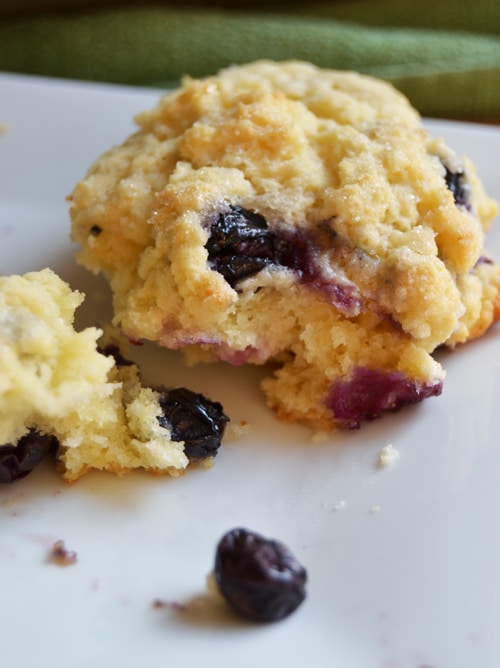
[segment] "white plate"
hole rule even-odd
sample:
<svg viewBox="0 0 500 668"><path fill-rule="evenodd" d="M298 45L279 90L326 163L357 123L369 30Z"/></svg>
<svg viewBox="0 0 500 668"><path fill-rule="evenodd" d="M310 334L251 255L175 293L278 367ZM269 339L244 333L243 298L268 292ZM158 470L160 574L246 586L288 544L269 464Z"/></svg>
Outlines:
<svg viewBox="0 0 500 668"><path fill-rule="evenodd" d="M248 436L222 448L212 470L195 470L178 479L152 478L138 472L122 479L92 472L73 486L66 486L47 463L17 484L0 486L1 665L16 668L97 668L171 665L216 668L270 666L333 668L497 668L500 664L500 529L500 445L498 438L500 391L500 344L498 328L482 339L442 358L448 373L443 396L315 445L304 428L277 423L258 392L259 370L215 366L186 369L178 354L142 348L136 351L147 381L187 385L221 401L233 419L248 419L254 427ZM132 114L154 104L158 92L4 75L0 77L0 119L6 130L0 141L0 272L19 273L51 266L69 282L89 294L78 323L94 324L107 308L107 294L102 282L79 269L73 261L65 196L99 153L132 132ZM309 571L308 598L301 608L285 621L264 627L236 620L205 597L205 576L211 570L216 542L225 531L243 525L286 542ZM467 152L476 162L490 192L499 196L500 129L442 122L428 124L460 152ZM58 538L78 554L77 564L62 568L47 562L48 550ZM391 442L401 456L389 469L377 468L378 453ZM500 229L492 230L487 246L500 257ZM156 598L167 602L163 608L153 607Z"/></svg>

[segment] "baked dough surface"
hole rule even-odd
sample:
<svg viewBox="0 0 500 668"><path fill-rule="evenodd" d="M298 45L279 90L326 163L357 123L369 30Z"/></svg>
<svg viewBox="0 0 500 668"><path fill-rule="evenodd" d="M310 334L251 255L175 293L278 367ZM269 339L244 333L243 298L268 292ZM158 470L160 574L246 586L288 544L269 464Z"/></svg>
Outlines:
<svg viewBox="0 0 500 668"><path fill-rule="evenodd" d="M73 239L82 246L77 259L90 270L106 274L114 294L115 323L132 339L149 339L169 348L182 348L190 361L217 359L233 364L272 363L263 387L268 402L279 417L326 429L358 427L362 420L439 393L445 373L432 354L439 345L454 346L481 335L500 315L500 269L484 252L484 233L496 213L496 205L485 193L470 161L455 155L442 139L429 136L408 100L388 84L356 73L321 70L307 63L262 61L229 68L205 80L186 78L179 89L164 94L156 107L137 116L137 132L97 160L69 197Z"/></svg>

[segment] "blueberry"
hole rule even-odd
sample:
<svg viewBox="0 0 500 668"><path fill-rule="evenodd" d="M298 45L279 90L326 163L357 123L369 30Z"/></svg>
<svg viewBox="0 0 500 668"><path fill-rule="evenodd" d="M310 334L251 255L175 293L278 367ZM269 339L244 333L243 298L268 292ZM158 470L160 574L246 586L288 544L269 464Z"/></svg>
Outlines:
<svg viewBox="0 0 500 668"><path fill-rule="evenodd" d="M222 274L228 283L235 289L241 280L256 274L264 268L272 265L293 270L301 282L320 292L342 312L348 315L357 315L360 307L360 297L356 287L351 284L338 282L323 273L315 259L319 242L314 240L315 235L322 234L320 224L317 231L312 231L309 236L288 228L284 225L277 231L271 229L263 216L239 206L231 205L227 210L218 214L210 226L210 236L205 246L208 251L208 262L210 267ZM330 243L335 243L335 235L329 234L334 240Z"/></svg>
<svg viewBox="0 0 500 668"><path fill-rule="evenodd" d="M176 441L185 441L185 453L190 461L199 461L216 455L229 418L225 415L221 404L210 400L203 395L184 388L176 388L168 390L161 389L160 402L163 414L157 418L161 426L169 429L172 439Z"/></svg>
<svg viewBox="0 0 500 668"><path fill-rule="evenodd" d="M220 592L232 608L238 613L248 619L259 622L272 622L281 620L291 614L305 600L306 571L286 546L280 542L265 537L243 528L236 528L225 534L218 543L215 560L214 577Z"/></svg>
<svg viewBox="0 0 500 668"><path fill-rule="evenodd" d="M283 230L279 235L269 227L265 218L259 214L232 204L226 211L219 213L210 228L210 236L205 246L209 254L209 265L224 276L228 283L233 287L241 280L257 273L266 266L273 265L281 266L296 270L301 274L311 266L307 242L294 233L287 233Z"/></svg>
<svg viewBox="0 0 500 668"><path fill-rule="evenodd" d="M29 474L42 460L49 452L55 452L58 446L58 442L56 437L41 433L35 430L31 430L20 439L16 445L11 444L7 444L0 446L0 483L10 483L22 478Z"/></svg>
<svg viewBox="0 0 500 668"><path fill-rule="evenodd" d="M445 181L448 188L453 195L456 206L461 206L467 209L470 209L470 185L468 181L467 176L464 170L460 168L455 171L450 170L447 165L443 163L445 170Z"/></svg>
<svg viewBox="0 0 500 668"><path fill-rule="evenodd" d="M264 217L257 213L251 212L241 207L232 205L225 211L218 214L210 229L210 236L205 246L209 255L209 266L220 273L233 288L241 279L254 275L270 264L277 261L275 249L276 236L269 228Z"/></svg>
<svg viewBox="0 0 500 668"><path fill-rule="evenodd" d="M216 455L229 418L224 414L222 405L208 399L203 395L184 388L167 389L161 387L156 389L160 394L160 403L163 414L157 417L160 425L170 431L172 439L176 441L185 441L185 453L190 461L199 461ZM129 366L135 364L123 356L118 345L114 343L110 343L102 348L98 348L100 353L113 358L117 366Z"/></svg>
<svg viewBox="0 0 500 668"><path fill-rule="evenodd" d="M442 381L436 381L432 383L420 383L397 371L387 372L363 367L359 367L347 378L339 378L332 386L327 404L334 414L336 419L343 428L354 429L358 428L363 420L372 420L377 418L384 412L394 412L406 405L419 402L430 396L438 396L442 390Z"/></svg>

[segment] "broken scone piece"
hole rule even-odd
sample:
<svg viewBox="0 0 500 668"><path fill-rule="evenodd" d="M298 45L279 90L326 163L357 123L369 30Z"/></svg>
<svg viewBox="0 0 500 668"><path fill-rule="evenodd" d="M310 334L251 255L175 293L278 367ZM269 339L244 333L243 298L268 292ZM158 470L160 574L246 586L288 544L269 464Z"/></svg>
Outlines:
<svg viewBox="0 0 500 668"><path fill-rule="evenodd" d="M484 234L496 212L496 204L487 196L469 160L455 155L442 139L431 136L406 98L386 82L350 72L323 70L307 63L263 61L229 68L204 79L185 78L180 88L164 94L156 107L137 116L138 132L99 158L71 195L72 238L82 246L77 259L88 269L107 275L114 294L115 321L130 338L151 340L170 348L183 348L190 361L219 359L234 365L271 363L263 387L268 402L280 418L307 423L317 430L358 427L362 421L441 392L445 371L432 355L439 346L452 347L482 334L500 315L500 267L484 252Z"/></svg>
<svg viewBox="0 0 500 668"><path fill-rule="evenodd" d="M54 448L63 466L63 474L67 481L75 480L92 468L122 473L138 467L159 474L179 475L192 461L215 456L228 420L219 404L185 388L167 389L142 386L137 366L122 356L118 339L110 338L98 347L101 330L91 327L77 333L73 327L74 311L83 300L83 295L73 290L49 268L38 272L0 277L0 445L0 465L4 480L10 476L21 477L29 472L29 465L36 457L36 450Z"/></svg>

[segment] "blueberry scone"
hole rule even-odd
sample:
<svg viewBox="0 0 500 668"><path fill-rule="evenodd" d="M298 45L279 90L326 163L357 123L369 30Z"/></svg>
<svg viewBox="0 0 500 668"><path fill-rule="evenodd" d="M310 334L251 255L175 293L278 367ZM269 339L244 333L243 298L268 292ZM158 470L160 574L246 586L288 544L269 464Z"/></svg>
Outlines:
<svg viewBox="0 0 500 668"><path fill-rule="evenodd" d="M168 389L143 387L137 366L123 356L120 339L112 333L103 338L101 329L90 327L78 332L73 327L74 312L84 297L73 290L50 269L0 278L0 482L11 482L29 473L42 457L52 450L62 465L64 477L71 482L92 468L120 473L139 468L155 473L180 474L191 461L215 457L227 420L221 405L185 388Z"/></svg>
<svg viewBox="0 0 500 668"><path fill-rule="evenodd" d="M189 360L222 360L234 365L269 363L269 375L262 384L265 397L280 418L306 423L319 430L358 427L362 421L441 392L445 371L432 355L438 346L454 346L481 335L500 315L500 268L483 250L484 233L497 212L469 161L456 156L442 139L429 136L408 100L387 83L354 73L322 70L304 62L258 62L229 68L207 79L185 78L179 88L162 96L156 107L137 116L137 132L99 158L69 196L73 238L80 246L78 261L92 271L105 273L113 290L115 321L129 337L154 341L172 349L183 348Z"/></svg>

